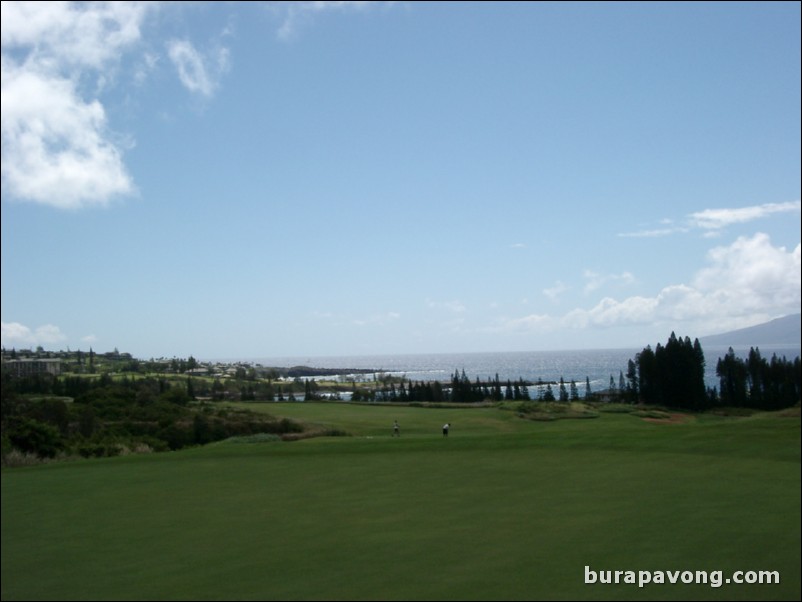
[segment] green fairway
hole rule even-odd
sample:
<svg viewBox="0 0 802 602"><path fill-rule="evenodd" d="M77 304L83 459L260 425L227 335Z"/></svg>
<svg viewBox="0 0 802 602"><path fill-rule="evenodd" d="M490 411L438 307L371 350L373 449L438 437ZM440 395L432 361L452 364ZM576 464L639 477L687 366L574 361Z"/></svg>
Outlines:
<svg viewBox="0 0 802 602"><path fill-rule="evenodd" d="M253 444L226 442L180 452L63 463L2 472L2 600L149 599L356 599L587 599L798 600L800 596L800 418L768 414L736 419L700 416L679 424L654 424L630 414L603 413L594 419L534 422L496 408L430 408L297 403L248 406L319 427L349 432L351 436ZM585 584L585 566L594 571L721 571L725 580L738 571L778 571L781 584L664 584ZM393 420L400 423L401 438L391 437ZM453 424L448 439L440 433L445 421Z"/></svg>

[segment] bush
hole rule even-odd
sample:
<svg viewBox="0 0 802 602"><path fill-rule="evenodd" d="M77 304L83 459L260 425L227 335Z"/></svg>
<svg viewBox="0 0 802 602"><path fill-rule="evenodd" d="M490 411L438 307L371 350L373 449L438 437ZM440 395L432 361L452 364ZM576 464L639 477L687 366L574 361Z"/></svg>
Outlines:
<svg viewBox="0 0 802 602"><path fill-rule="evenodd" d="M53 458L65 448L59 432L56 427L29 418L13 426L8 436L11 443L15 448L24 453L34 454L41 458Z"/></svg>

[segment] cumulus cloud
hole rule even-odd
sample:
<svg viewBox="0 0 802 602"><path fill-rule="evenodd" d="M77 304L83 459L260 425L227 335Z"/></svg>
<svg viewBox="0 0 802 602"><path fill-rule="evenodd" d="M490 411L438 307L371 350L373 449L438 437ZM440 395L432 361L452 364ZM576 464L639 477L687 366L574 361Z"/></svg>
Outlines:
<svg viewBox="0 0 802 602"><path fill-rule="evenodd" d="M40 65L47 62L77 66L99 69L109 61L117 58L119 51L140 39L140 26L146 12L153 7L153 3L141 2L14 2L4 1L0 36L3 48L13 48L26 51L27 57Z"/></svg>
<svg viewBox="0 0 802 602"><path fill-rule="evenodd" d="M713 248L708 254L709 266L698 273L693 284L695 288L720 300L721 305L732 308L729 313L761 312L770 308L799 310L801 300L802 278L800 274L800 245L790 252L784 247L773 247L767 234L759 233L751 237L740 237L732 245Z"/></svg>
<svg viewBox="0 0 802 602"><path fill-rule="evenodd" d="M130 194L135 187L122 161L123 144L109 130L104 109L98 99L86 98L87 79L100 88L107 79L106 71L118 61L121 53L139 40L141 23L153 4L132 2L3 2L3 15L0 36L2 44L2 188L17 199L67 208L106 204L115 196Z"/></svg>
<svg viewBox="0 0 802 602"><path fill-rule="evenodd" d="M692 328L700 335L742 327L783 315L798 312L802 301L802 265L800 261L801 249L799 244L792 250L773 246L768 235L760 233L750 237L741 237L731 244L712 248L707 255L707 265L696 273L689 284L677 284L666 286L654 296L634 296L619 300L606 296L590 309L577 308L561 316L538 314L502 320L495 326L498 331L523 332L548 332L566 328L574 329L656 325L663 324L673 328L680 324Z"/></svg>
<svg viewBox="0 0 802 602"><path fill-rule="evenodd" d="M81 99L72 80L10 64L4 55L2 59L2 174L4 186L16 197L61 208L76 208L91 204L106 204L113 196L133 192L133 183L123 163L121 150L108 133L104 109L98 101L86 102Z"/></svg>
<svg viewBox="0 0 802 602"><path fill-rule="evenodd" d="M2 346L7 348L26 347L32 347L54 345L65 341L66 337L57 326L47 324L39 327L32 331L29 327L16 322L9 323L3 322L0 325L0 335Z"/></svg>
<svg viewBox="0 0 802 602"><path fill-rule="evenodd" d="M229 69L229 54L227 49L220 48L210 55L205 55L200 52L187 40L173 40L167 43L169 57L178 71L180 81L189 91L207 97L211 96L217 87L220 75Z"/></svg>

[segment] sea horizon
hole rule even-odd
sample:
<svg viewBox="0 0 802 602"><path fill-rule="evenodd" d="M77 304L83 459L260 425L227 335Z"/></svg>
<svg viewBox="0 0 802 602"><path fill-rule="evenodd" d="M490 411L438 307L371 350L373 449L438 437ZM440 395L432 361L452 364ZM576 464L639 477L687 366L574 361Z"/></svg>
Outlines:
<svg viewBox="0 0 802 602"><path fill-rule="evenodd" d="M629 360L633 360L644 348L622 347L618 348L535 351L459 352L348 355L296 356L274 356L270 357L214 359L205 361L248 364L280 368L303 366L333 370L342 370L341 380L357 376L348 372L369 370L369 374L386 374L403 377L415 381L429 380L448 381L455 371L464 372L469 379L491 380L497 376L503 381L523 379L529 381L558 381L562 378L567 383L574 381L583 387L588 380L594 390L609 387L610 377L618 387L621 374L626 375ZM705 379L707 387L718 386L718 378L715 373L717 360L728 352L729 346L710 346L705 350ZM762 356L769 360L773 354L790 359L800 356L800 345L757 345ZM732 346L735 355L745 358L753 346Z"/></svg>

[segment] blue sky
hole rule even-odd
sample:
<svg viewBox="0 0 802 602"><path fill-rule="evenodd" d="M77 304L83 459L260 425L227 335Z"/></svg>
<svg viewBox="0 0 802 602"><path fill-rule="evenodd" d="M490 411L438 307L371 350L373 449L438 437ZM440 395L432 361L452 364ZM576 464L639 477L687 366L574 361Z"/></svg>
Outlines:
<svg viewBox="0 0 802 602"><path fill-rule="evenodd" d="M4 347L128 351L139 357L227 358L638 347L665 341L671 331L693 337L753 325L800 309L800 3L431 3L405 2L92 3L2 2L2 343Z"/></svg>

